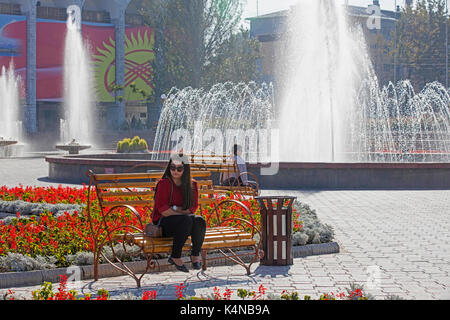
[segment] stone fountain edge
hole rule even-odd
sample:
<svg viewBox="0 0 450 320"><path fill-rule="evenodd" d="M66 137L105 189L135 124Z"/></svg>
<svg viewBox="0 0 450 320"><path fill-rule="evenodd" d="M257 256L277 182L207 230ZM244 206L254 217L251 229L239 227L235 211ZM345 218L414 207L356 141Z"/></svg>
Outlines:
<svg viewBox="0 0 450 320"><path fill-rule="evenodd" d="M324 163L302 162L282 162L273 164L274 174L267 175L263 172L271 165L259 163L247 163L248 171L256 175L262 189L288 189L297 190L301 189L314 190L347 190L359 189L374 190L383 189L410 190L439 189L450 190L450 163ZM163 170L167 164L167 160L150 160L148 154L112 154L69 156L48 156L44 159L49 163L49 179L57 182L76 183L89 183L86 173L89 169L97 173L119 173L139 164L150 164L145 170Z"/></svg>

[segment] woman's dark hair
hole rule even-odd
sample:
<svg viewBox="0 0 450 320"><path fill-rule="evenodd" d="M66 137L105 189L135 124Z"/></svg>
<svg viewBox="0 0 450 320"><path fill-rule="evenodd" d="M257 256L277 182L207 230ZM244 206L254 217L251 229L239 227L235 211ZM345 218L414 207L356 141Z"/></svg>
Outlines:
<svg viewBox="0 0 450 320"><path fill-rule="evenodd" d="M194 202L193 195L191 173L190 166L188 158L182 154L177 153L170 156L169 162L166 168L162 178L167 178L173 181L170 169L170 167L174 161L182 163L184 168L182 177L181 178L182 185L181 185L183 196L183 210L187 210L192 206Z"/></svg>

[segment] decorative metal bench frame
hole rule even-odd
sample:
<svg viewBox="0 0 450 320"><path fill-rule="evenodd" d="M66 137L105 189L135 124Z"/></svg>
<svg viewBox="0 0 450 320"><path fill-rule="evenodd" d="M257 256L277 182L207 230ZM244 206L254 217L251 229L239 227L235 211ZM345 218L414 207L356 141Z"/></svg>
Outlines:
<svg viewBox="0 0 450 320"><path fill-rule="evenodd" d="M137 173L97 174L88 170L87 175L89 179L87 214L93 240L94 264L94 279L99 280L98 268L100 256L117 269L129 275L136 281L137 287L141 287L141 279L150 270L160 268L154 255L164 253L170 253L172 245L172 238L153 238L144 234L145 225L135 207L144 207L151 211L153 203L154 188L164 172ZM199 204L201 213L202 206L211 205L214 211L215 223L214 227L208 228L202 248L202 269L206 270L208 261L220 259L224 257L207 258L207 250L217 250L226 258L231 260L245 268L248 276L251 272L251 265L259 260L265 255L261 249L262 241L261 233L257 226L250 210L241 201L229 199L220 202L212 196L215 191L210 179L211 171L191 171L192 177L196 179L199 189ZM114 248L116 244L121 244L124 252L131 256L144 256L146 263L145 271L139 276L125 264ZM139 226L121 225L111 228L108 224L108 219L119 209L126 209L136 216ZM223 219L218 210L226 204L235 204L249 219L235 218ZM100 209L98 220L94 219L92 210L91 195L93 188L95 188ZM107 246L112 250L113 259L109 259L102 251ZM235 252L233 249L246 247L253 249L241 254ZM190 238L182 249L186 251L191 249ZM242 260L241 256L251 256L251 261L246 263ZM138 249L131 252L127 249L127 244ZM237 222L235 226L231 227L226 224L230 222ZM207 198L201 196L207 194Z"/></svg>
<svg viewBox="0 0 450 320"><path fill-rule="evenodd" d="M250 172L239 172L237 164L233 156L228 154L208 154L199 152L199 153L187 155L190 161L190 165L193 170L203 170L221 173L220 185L215 185L214 187L217 192L225 192L230 191L238 193L242 195L259 196L260 192L258 180L257 176ZM232 186L226 186L222 185L222 173L233 173L238 178ZM249 181L249 185L244 185L239 182L239 179L244 175L251 176L255 181Z"/></svg>

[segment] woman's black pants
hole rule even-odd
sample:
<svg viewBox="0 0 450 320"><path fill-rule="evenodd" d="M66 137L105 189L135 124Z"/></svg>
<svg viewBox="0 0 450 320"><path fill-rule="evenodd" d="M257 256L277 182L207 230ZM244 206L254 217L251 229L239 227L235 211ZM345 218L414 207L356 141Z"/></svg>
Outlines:
<svg viewBox="0 0 450 320"><path fill-rule="evenodd" d="M206 223L203 217L194 215L173 215L175 216L163 217L160 223L162 227L163 235L165 237L173 237L173 241L171 257L174 258L181 258L182 249L189 236L191 236L192 246L191 256L199 256L206 232Z"/></svg>

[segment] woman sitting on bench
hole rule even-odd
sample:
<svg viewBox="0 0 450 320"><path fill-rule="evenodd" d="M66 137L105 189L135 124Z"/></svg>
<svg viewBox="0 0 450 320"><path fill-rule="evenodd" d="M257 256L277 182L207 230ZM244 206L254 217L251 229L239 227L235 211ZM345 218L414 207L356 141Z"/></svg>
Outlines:
<svg viewBox="0 0 450 320"><path fill-rule="evenodd" d="M155 194L155 209L152 216L153 223L162 227L163 237L173 237L172 253L168 260L169 263L175 265L178 271L189 272L188 268L184 265L181 257L182 249L186 242L189 236L191 236L192 245L191 258L193 269L201 269L201 260L200 253L206 231L206 223L203 217L195 215L198 207L198 189L196 181L191 179L190 166L187 157L180 154L173 154L170 159L168 165L162 178L157 184Z"/></svg>

